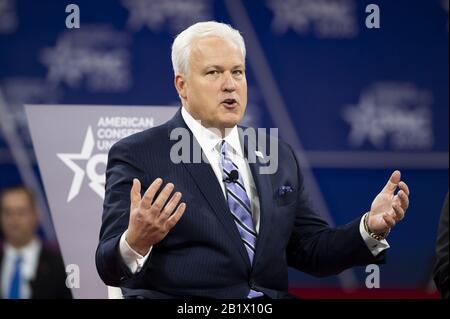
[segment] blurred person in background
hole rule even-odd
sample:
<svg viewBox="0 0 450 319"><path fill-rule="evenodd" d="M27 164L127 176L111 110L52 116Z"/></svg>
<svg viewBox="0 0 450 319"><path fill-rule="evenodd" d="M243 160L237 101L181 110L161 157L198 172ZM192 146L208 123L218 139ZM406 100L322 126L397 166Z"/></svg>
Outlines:
<svg viewBox="0 0 450 319"><path fill-rule="evenodd" d="M434 277L434 281L438 290L443 298L449 298L449 215L448 196L448 192L442 209L439 225L436 245L434 270L433 273Z"/></svg>
<svg viewBox="0 0 450 319"><path fill-rule="evenodd" d="M32 191L24 186L15 186L4 189L0 194L0 227L2 235L0 239L0 298L7 299L34 299L57 298L72 298L71 291L65 286L66 276L64 265L60 254L40 240L36 234L39 224L39 218L34 195Z"/></svg>

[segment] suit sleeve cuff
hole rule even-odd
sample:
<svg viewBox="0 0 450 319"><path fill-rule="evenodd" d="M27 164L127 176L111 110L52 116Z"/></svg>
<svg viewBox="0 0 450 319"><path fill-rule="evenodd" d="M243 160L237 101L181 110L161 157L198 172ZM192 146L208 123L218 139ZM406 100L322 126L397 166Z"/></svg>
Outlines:
<svg viewBox="0 0 450 319"><path fill-rule="evenodd" d="M127 230L121 235L119 246L120 254L124 262L133 275L139 273L149 256L151 252L152 248L151 246L148 252L144 257L138 253L130 247L125 238L126 238Z"/></svg>
<svg viewBox="0 0 450 319"><path fill-rule="evenodd" d="M386 239L379 241L372 237L367 232L364 227L364 214L362 218L361 218L359 227L360 233L363 239L373 256L377 256L379 254L383 251L389 248L390 246L386 240Z"/></svg>

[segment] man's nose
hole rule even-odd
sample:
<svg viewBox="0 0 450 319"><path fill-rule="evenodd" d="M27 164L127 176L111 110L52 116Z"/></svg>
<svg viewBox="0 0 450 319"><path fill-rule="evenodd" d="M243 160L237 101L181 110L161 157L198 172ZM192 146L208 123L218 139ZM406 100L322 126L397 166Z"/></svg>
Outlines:
<svg viewBox="0 0 450 319"><path fill-rule="evenodd" d="M235 91L236 87L236 84L231 72L224 72L224 81L222 86L222 90L224 91L231 92Z"/></svg>

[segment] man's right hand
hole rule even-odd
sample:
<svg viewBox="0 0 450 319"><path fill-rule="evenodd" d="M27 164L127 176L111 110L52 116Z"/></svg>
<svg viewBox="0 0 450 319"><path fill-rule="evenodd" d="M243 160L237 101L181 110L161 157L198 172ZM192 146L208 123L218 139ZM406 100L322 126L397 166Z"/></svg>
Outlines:
<svg viewBox="0 0 450 319"><path fill-rule="evenodd" d="M155 200L155 195L160 188L163 182L161 178L157 178L149 187L141 198L141 185L139 180L134 178L130 194L131 203L130 212L130 217L127 234L125 239L131 248L143 256L149 251L150 247L160 242L177 223L182 216L186 207L186 203L181 203L175 211L175 209L180 201L182 194L177 192L167 201L174 188L173 183L167 183Z"/></svg>

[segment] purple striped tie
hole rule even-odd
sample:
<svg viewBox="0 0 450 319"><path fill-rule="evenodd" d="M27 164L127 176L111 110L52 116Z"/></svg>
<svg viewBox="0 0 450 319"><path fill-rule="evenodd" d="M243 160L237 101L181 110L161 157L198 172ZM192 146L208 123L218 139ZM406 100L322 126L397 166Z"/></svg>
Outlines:
<svg viewBox="0 0 450 319"><path fill-rule="evenodd" d="M238 172L238 178L234 181L227 180L225 183L227 197L227 201L229 208L239 232L249 257L250 263L252 265L254 256L256 244L257 235L254 224L252 219L252 215L250 201L246 192L241 174L239 174L238 168L227 155L227 143L222 140L220 149L221 155L222 173L225 180L230 177L231 172L234 170ZM254 298L264 295L260 292L251 290L247 298Z"/></svg>

